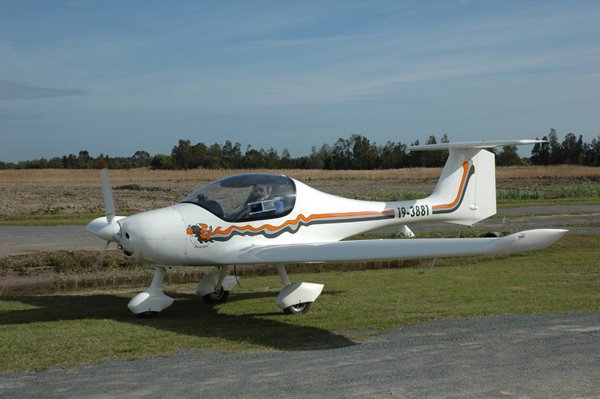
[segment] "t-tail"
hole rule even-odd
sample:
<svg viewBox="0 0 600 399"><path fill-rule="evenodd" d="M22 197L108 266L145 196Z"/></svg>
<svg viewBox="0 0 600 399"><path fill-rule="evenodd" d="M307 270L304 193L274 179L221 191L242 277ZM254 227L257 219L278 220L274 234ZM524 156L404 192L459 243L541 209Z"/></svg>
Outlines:
<svg viewBox="0 0 600 399"><path fill-rule="evenodd" d="M449 150L449 155L433 194L423 200L430 205L431 213L434 219L442 220L446 222L464 225L470 225L494 215L496 211L495 156L495 154L485 149L491 147L533 144L544 141L538 140L515 140L511 141L465 142L436 144L408 147L412 151L439 150Z"/></svg>

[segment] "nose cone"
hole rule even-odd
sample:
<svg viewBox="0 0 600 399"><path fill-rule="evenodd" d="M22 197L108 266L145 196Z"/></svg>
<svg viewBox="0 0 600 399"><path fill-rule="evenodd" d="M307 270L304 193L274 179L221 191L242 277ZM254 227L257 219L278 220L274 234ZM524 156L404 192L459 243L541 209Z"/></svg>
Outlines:
<svg viewBox="0 0 600 399"><path fill-rule="evenodd" d="M134 215L120 221L120 242L126 255L130 257L147 260L164 265L175 265L183 263L186 253L186 229L181 214L171 207L167 207Z"/></svg>
<svg viewBox="0 0 600 399"><path fill-rule="evenodd" d="M109 221L107 217L100 217L95 219L86 226L87 231L94 234L107 241L116 241L116 236L118 236L120 227L117 221L123 217Z"/></svg>

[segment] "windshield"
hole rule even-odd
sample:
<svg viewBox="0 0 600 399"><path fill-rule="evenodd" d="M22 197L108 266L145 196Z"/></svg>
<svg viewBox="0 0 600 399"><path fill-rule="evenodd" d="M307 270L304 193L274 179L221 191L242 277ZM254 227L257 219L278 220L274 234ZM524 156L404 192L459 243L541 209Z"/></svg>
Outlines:
<svg viewBox="0 0 600 399"><path fill-rule="evenodd" d="M183 199L182 202L195 204L204 208L220 218L230 222L234 222L274 218L289 214L294 207L296 192L294 181L284 175L260 174L245 174L228 177L206 185L199 188Z"/></svg>

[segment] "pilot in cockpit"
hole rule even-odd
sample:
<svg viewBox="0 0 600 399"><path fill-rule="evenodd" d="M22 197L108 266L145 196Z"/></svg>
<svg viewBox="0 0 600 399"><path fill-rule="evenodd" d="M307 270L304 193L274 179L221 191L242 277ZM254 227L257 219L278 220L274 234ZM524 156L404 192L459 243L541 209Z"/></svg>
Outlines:
<svg viewBox="0 0 600 399"><path fill-rule="evenodd" d="M247 202L247 206L249 209L251 215L255 215L259 214L264 215L275 215L283 213L285 209L285 205L283 199L280 197L274 197L272 194L272 186L265 184L255 184L253 186Z"/></svg>

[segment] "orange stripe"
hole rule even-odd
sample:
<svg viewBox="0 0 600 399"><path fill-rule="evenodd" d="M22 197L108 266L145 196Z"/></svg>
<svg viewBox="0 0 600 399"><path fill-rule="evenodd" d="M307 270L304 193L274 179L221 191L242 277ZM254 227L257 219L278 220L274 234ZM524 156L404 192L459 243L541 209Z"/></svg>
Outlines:
<svg viewBox="0 0 600 399"><path fill-rule="evenodd" d="M297 225L301 220L307 223L313 220L342 217L360 216L369 215L376 215L394 213L394 209L390 209L382 211L367 211L357 212L337 213L319 214L311 215L307 217L300 213L295 219L285 221L281 226L275 226L267 224L258 227L254 227L250 225L240 226L232 225L223 230L219 225L211 234L211 236L220 235L226 236L231 234L232 230L236 229L240 231L250 231L257 232L266 229L273 232L277 231L290 225Z"/></svg>
<svg viewBox="0 0 600 399"><path fill-rule="evenodd" d="M432 209L445 209L454 207L459 201L463 193L463 189L466 179L468 171L469 166L469 162L468 161L463 164L463 173L461 181L457 195L453 202L447 204L437 205L432 206Z"/></svg>

